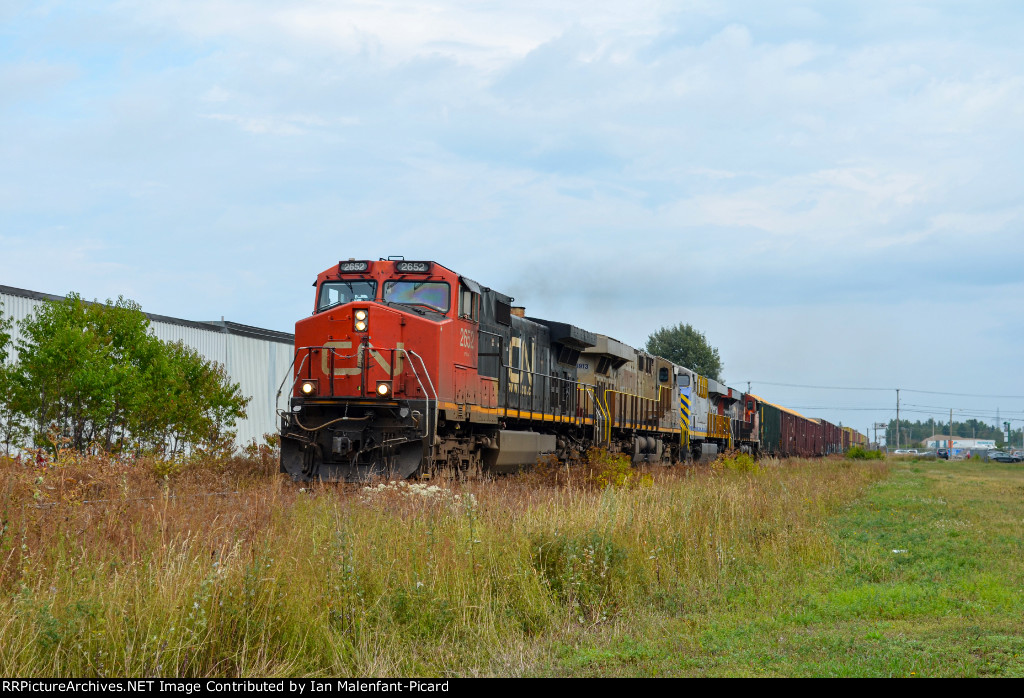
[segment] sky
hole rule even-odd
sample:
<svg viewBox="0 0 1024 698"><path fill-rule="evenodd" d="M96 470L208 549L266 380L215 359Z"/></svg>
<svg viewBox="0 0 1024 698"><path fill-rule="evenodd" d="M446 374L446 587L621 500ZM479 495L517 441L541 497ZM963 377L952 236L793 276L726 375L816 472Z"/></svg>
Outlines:
<svg viewBox="0 0 1024 698"><path fill-rule="evenodd" d="M0 284L99 300L125 295L150 312L195 320L220 319L286 331L311 310L315 274L348 257L430 259L517 299L530 315L568 322L640 347L659 327L690 322L721 352L726 383L814 416L860 429L894 418L899 387L902 418L997 421L1024 422L1024 7L1019 2L811 1L393 0L76 0L2 1L0 21Z"/></svg>

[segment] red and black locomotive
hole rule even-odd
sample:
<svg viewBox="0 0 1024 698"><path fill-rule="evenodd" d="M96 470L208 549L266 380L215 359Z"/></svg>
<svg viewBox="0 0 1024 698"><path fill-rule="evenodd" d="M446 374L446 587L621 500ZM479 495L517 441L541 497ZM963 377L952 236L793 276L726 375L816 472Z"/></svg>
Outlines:
<svg viewBox="0 0 1024 698"><path fill-rule="evenodd" d="M665 463L710 456L725 449L805 455L782 427L791 414L752 396L745 396L664 359L569 324L527 317L511 298L433 262L392 259L342 261L317 276L315 313L296 323L291 407L281 415L281 469L297 480L363 481L368 479L446 474L459 477L515 471L549 455L565 460L596 445L631 455L634 462ZM825 433L827 424L801 418L801 429ZM830 442L822 441L821 454L844 446ZM764 438L762 426L778 423Z"/></svg>

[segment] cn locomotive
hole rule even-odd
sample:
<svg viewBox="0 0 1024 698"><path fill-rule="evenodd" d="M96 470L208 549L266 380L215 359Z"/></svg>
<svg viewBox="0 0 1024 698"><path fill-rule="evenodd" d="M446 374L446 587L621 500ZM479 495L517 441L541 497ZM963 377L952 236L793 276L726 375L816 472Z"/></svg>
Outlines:
<svg viewBox="0 0 1024 698"><path fill-rule="evenodd" d="M513 472L552 456L566 462L594 446L629 455L634 463L669 464L708 458L728 449L757 454L813 456L841 451L865 440L862 435L821 420L810 419L609 337L566 323L527 316L513 299L434 262L391 259L341 261L317 276L314 314L297 322L289 408L280 414L281 471L295 479L358 482L375 478L466 477Z"/></svg>

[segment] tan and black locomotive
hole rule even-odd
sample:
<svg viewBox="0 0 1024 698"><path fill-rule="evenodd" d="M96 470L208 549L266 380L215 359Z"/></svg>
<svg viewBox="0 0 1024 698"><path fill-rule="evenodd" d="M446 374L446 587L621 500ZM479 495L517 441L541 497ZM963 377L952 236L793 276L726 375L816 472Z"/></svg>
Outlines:
<svg viewBox="0 0 1024 698"><path fill-rule="evenodd" d="M612 338L565 323L526 316L513 299L433 262L393 259L342 261L317 276L314 314L296 323L290 409L281 414L281 469L297 480L362 481L373 478L427 477L443 473L459 477L516 471L550 455L565 461L595 445L630 455L635 463L670 463L711 456L726 449L782 455L818 455L840 450L864 439L857 433L807 418L730 388Z"/></svg>

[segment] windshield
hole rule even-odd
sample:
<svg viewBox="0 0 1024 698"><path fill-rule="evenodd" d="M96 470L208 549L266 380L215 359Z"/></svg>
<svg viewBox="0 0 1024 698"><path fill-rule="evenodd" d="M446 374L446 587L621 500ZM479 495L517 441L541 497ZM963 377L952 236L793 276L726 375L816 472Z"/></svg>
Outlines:
<svg viewBox="0 0 1024 698"><path fill-rule="evenodd" d="M413 305L420 305L441 312L447 312L450 306L450 288L448 283L437 281L386 281L384 287L384 301Z"/></svg>
<svg viewBox="0 0 1024 698"><path fill-rule="evenodd" d="M326 282L321 285L319 300L317 305L318 311L340 304L356 301L371 301L375 299L376 293L376 281L352 280L354 281L344 281Z"/></svg>

